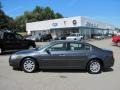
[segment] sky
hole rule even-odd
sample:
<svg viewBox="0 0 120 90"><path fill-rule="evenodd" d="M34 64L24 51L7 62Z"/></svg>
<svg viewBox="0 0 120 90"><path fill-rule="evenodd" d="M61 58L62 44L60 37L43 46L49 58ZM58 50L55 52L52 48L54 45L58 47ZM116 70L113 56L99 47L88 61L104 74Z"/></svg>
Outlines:
<svg viewBox="0 0 120 90"><path fill-rule="evenodd" d="M17 16L19 16L23 14L25 10L26 11L32 11L35 7L37 5L44 7L48 6L52 8L55 12L59 12L60 13L65 17L82 16L86 16L94 18L95 20L102 21L108 23L113 24L120 27L120 0L0 0L2 3L3 9L7 15L8 15L14 18Z"/></svg>

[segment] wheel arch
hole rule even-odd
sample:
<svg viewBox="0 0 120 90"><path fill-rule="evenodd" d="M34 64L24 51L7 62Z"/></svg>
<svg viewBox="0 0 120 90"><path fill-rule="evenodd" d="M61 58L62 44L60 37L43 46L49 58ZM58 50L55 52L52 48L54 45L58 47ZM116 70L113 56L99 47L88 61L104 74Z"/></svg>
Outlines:
<svg viewBox="0 0 120 90"><path fill-rule="evenodd" d="M36 59L33 57L27 56L29 57L24 57L20 62L19 67L22 68L22 64L24 60L28 58L28 59L32 59L35 60L36 63L39 67L39 64L37 60L38 59Z"/></svg>
<svg viewBox="0 0 120 90"><path fill-rule="evenodd" d="M87 62L86 67L87 68L88 63L93 60L98 60L102 66L103 67L104 67L104 63L102 59L97 57L93 57L95 58L89 58L91 59Z"/></svg>

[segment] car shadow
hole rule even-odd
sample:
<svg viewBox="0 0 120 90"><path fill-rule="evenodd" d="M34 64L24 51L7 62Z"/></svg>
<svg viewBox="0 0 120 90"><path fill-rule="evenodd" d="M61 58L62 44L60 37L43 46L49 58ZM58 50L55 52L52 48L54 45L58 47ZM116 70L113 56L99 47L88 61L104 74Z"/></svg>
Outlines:
<svg viewBox="0 0 120 90"><path fill-rule="evenodd" d="M87 71L86 70L74 69L41 69L43 70L39 69L34 72L35 73L45 72L52 73L87 73ZM111 72L115 70L111 68L105 68L105 70L104 68L102 72ZM21 69L17 68L13 68L13 70L18 71L23 71Z"/></svg>
<svg viewBox="0 0 120 90"><path fill-rule="evenodd" d="M112 68L105 68L104 67L103 72L111 72L115 70Z"/></svg>
<svg viewBox="0 0 120 90"><path fill-rule="evenodd" d="M87 73L86 70L73 69L41 69L43 70L38 70L35 72L40 72L40 71L44 72L55 73Z"/></svg>

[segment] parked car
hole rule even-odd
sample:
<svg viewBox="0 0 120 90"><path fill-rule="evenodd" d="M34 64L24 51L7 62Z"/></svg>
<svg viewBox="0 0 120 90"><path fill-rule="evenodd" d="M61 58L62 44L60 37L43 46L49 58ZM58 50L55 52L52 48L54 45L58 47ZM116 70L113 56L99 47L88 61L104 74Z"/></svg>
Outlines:
<svg viewBox="0 0 120 90"><path fill-rule="evenodd" d="M30 50L25 50L17 52L11 55L9 59L9 64L14 68L23 68L21 69L28 73L34 72L35 70L39 68L42 69L86 69L89 73L96 74L101 72L103 68L108 68L113 66L114 64L114 60L113 53L111 50L103 49L97 47L90 44L78 41L63 40L61 41L55 41L48 43L48 44L38 48Z"/></svg>
<svg viewBox="0 0 120 90"><path fill-rule="evenodd" d="M105 38L105 36L101 34L96 34L92 37L95 39L101 40Z"/></svg>
<svg viewBox="0 0 120 90"><path fill-rule="evenodd" d="M120 47L120 35L115 35L112 37L112 41L113 43L111 44L116 45Z"/></svg>
<svg viewBox="0 0 120 90"><path fill-rule="evenodd" d="M36 47L35 42L31 40L27 40L25 39L19 34L12 32L8 31L10 32L4 30L2 31L0 31L0 54L1 54L6 51L16 50L23 49L27 49L32 47L35 48Z"/></svg>
<svg viewBox="0 0 120 90"><path fill-rule="evenodd" d="M73 33L65 39L70 40L82 40L83 38L83 36L79 33Z"/></svg>
<svg viewBox="0 0 120 90"><path fill-rule="evenodd" d="M57 37L53 40L66 40L66 36L62 35Z"/></svg>
<svg viewBox="0 0 120 90"><path fill-rule="evenodd" d="M43 34L45 35L41 35L40 40L41 41L48 41L52 40L52 38L51 34Z"/></svg>
<svg viewBox="0 0 120 90"><path fill-rule="evenodd" d="M37 34L35 35L31 35L27 37L26 38L26 39L36 41L40 41L41 35L42 34Z"/></svg>

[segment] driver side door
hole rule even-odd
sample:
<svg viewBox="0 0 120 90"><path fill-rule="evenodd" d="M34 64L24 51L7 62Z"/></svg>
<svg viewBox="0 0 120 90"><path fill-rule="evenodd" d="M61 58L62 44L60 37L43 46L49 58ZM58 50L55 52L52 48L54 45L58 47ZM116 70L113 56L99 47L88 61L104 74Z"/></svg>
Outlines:
<svg viewBox="0 0 120 90"><path fill-rule="evenodd" d="M59 69L60 68L61 69L66 67L66 63L65 60L67 59L66 56L67 52L66 51L67 47L65 46L68 44L64 43L57 43L53 45L47 48L48 49L45 49L49 51L44 51L42 55L40 56L40 60L41 59L43 64L41 65L45 68L54 69Z"/></svg>

